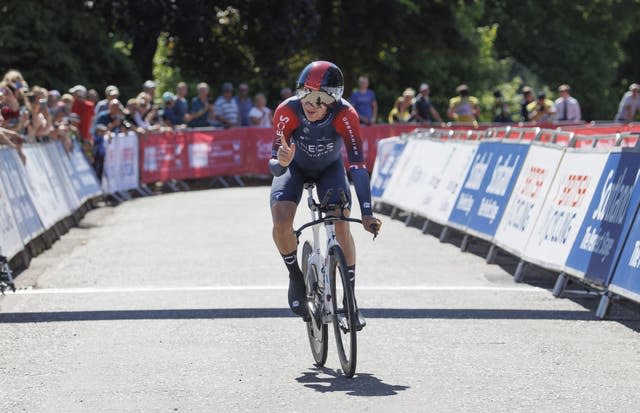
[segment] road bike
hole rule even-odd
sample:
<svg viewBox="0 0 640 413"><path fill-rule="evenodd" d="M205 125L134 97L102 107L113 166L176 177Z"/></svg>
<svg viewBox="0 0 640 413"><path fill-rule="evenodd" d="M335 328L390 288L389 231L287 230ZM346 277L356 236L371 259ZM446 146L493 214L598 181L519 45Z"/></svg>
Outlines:
<svg viewBox="0 0 640 413"><path fill-rule="evenodd" d="M311 221L301 226L295 233L299 241L303 230L311 226L313 234L312 242L305 241L302 250L302 271L305 278L309 316L306 321L307 332L312 353L317 366L324 366L327 360L328 344L328 324L333 324L335 339L343 374L349 378L354 377L357 360L357 333L355 297L348 271L345 255L336 238L335 221L347 221L361 224L362 220L345 217L344 211L348 205L346 194L340 189L340 204L327 204L333 194L333 189L328 190L321 203L316 202L313 195L314 183L305 183L304 187L308 194L308 204L311 214ZM326 246L323 253L321 249L320 228L323 224L326 231Z"/></svg>

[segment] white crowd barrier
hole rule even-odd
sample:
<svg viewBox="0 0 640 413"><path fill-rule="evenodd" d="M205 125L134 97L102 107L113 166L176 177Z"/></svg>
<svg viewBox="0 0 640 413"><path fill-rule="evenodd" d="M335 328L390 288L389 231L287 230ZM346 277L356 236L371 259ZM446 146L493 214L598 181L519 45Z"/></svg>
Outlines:
<svg viewBox="0 0 640 413"><path fill-rule="evenodd" d="M411 215L442 224L444 228L441 240L449 227L462 231L468 237L479 237L492 243L490 254L500 248L521 259L521 264L531 263L560 273L554 293L561 294L567 279L572 278L596 288L603 293L603 304L598 311L600 316L604 314L609 297L615 293L640 302L640 156L640 143L637 135L574 136L571 132L514 128L488 131L483 140L471 133L416 132L380 142L378 158L372 174L372 194L377 204L385 204ZM522 279L522 273L516 275L517 281Z"/></svg>
<svg viewBox="0 0 640 413"><path fill-rule="evenodd" d="M79 147L74 148L71 153L67 153L59 142L51 142L42 144L24 145L23 150L27 160L24 166L16 151L8 148L0 148L0 253L10 259L14 257L23 250L27 244L65 219L72 216L87 200L103 193L93 171Z"/></svg>
<svg viewBox="0 0 640 413"><path fill-rule="evenodd" d="M130 132L126 134L121 133L111 138L110 142L106 146L106 152L104 164L104 171L102 179L102 188L105 193L110 194L131 190L138 188L140 184L139 163L139 148L137 134Z"/></svg>

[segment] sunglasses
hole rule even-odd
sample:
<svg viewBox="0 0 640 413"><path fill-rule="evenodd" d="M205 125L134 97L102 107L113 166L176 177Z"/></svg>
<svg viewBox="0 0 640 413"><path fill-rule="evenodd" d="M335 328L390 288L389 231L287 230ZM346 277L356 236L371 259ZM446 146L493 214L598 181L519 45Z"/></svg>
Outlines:
<svg viewBox="0 0 640 413"><path fill-rule="evenodd" d="M297 90L297 95L303 104L310 103L314 105L319 108L323 105L328 106L333 104L337 101L334 98L325 92L319 91L313 91L306 88L301 89Z"/></svg>

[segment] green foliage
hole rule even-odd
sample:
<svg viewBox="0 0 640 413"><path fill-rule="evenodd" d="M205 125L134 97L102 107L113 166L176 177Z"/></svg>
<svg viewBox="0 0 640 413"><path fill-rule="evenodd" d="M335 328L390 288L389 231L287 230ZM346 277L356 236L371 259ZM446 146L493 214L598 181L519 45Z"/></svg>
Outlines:
<svg viewBox="0 0 640 413"><path fill-rule="evenodd" d="M0 8L0 20L4 21L0 27L0 68L3 72L11 68L20 69L30 84L59 89L64 91L78 82L101 92L108 82L117 82L122 85L135 84L139 85L140 80L130 60L118 50L113 47L113 40L108 38L107 34L99 29L99 20L88 10L78 6L78 1L62 0L53 3L30 0L12 0L3 2Z"/></svg>
<svg viewBox="0 0 640 413"><path fill-rule="evenodd" d="M640 32L636 28L640 0L586 0L581 2L524 0L517 2L506 0L283 0L276 2L269 0L130 0L94 1L60 0L52 4L31 0L6 0L0 4L0 48L0 69L19 68L31 84L64 89L78 82L101 90L109 83L119 84L125 97L137 93L143 80L152 77L159 81L159 91L172 90L181 79L193 86L199 81L209 82L215 95L222 82L248 82L253 90L267 92L271 107L276 105L281 87L292 87L300 70L312 59L334 60L345 72L346 91L354 88L358 75L367 74L378 97L380 118L385 119L396 97L407 87L417 88L422 81L431 85L433 103L443 116L457 85L465 82L480 100L483 120L490 120L494 90L500 90L517 113L521 87L528 84L538 90L555 91L559 83L570 83L587 119L611 119L620 97L631 82L640 81Z"/></svg>

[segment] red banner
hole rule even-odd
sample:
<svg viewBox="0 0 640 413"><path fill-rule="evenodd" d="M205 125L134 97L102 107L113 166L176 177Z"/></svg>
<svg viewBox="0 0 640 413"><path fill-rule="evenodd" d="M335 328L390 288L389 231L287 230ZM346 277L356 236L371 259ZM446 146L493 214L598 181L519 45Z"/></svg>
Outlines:
<svg viewBox="0 0 640 413"><path fill-rule="evenodd" d="M271 157L273 135L270 128L252 128L254 127L223 130L188 130L172 132L149 134L140 139L140 151L141 181L145 183L175 179L203 178L221 176L233 176L269 174L268 161ZM402 125L379 125L362 127L363 149L367 166L371 171L375 160L378 140L414 130L416 125L406 124Z"/></svg>

